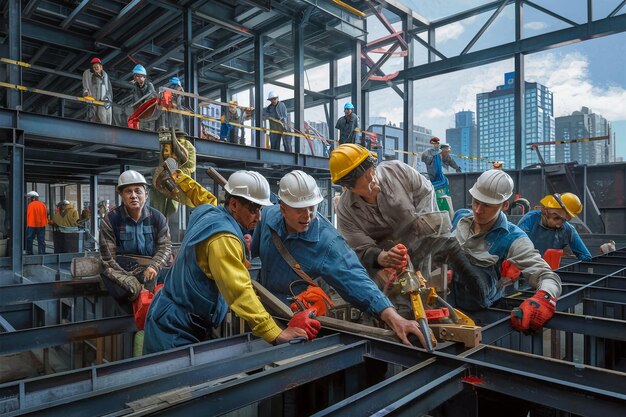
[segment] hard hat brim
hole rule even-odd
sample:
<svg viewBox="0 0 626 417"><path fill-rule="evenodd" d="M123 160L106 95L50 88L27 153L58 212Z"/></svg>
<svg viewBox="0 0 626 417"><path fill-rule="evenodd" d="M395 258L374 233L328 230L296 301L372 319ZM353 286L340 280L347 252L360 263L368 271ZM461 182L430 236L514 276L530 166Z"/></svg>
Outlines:
<svg viewBox="0 0 626 417"><path fill-rule="evenodd" d="M305 200L296 202L292 202L286 201L286 199L279 200L289 207L294 208L304 208L318 205L320 203L324 200L323 196L320 195L310 200Z"/></svg>
<svg viewBox="0 0 626 417"><path fill-rule="evenodd" d="M475 199L481 202L488 204L501 204L507 201L510 197L510 196L506 198L500 199L495 199L491 197L485 195L478 190L475 185L469 190L470 195Z"/></svg>

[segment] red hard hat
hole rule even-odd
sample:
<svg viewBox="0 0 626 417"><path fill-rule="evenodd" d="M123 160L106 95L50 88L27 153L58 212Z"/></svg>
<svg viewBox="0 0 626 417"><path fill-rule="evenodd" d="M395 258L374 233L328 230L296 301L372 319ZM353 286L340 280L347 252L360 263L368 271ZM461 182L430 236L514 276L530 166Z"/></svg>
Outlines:
<svg viewBox="0 0 626 417"><path fill-rule="evenodd" d="M97 58L93 58L90 62L91 64L100 63L100 64L102 63L100 59L96 57Z"/></svg>
<svg viewBox="0 0 626 417"><path fill-rule="evenodd" d="M440 141L440 139L438 137L434 137L430 139L430 143L432 144L441 142Z"/></svg>

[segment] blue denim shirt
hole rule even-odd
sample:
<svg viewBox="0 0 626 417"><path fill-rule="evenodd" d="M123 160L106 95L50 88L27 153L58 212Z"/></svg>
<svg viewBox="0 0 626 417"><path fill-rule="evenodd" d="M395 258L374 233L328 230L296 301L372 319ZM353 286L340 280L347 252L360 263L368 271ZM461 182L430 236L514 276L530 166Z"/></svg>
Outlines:
<svg viewBox="0 0 626 417"><path fill-rule="evenodd" d="M308 230L302 233L287 233L279 204L263 209L262 218L255 228L251 248L253 257L260 256L262 267L259 281L270 291L285 302L290 295L289 288L290 283L300 280L299 276L294 272L278 251L272 240L271 229L276 232L292 256L300 264L302 269L313 279L320 276L340 294L342 298L362 311L377 315L392 305L388 298L382 293L370 278L354 252L328 220L317 213ZM305 289L306 285L293 286L295 295Z"/></svg>
<svg viewBox="0 0 626 417"><path fill-rule="evenodd" d="M569 222L564 222L562 228L558 229L551 229L544 226L541 221L542 210L532 210L522 217L518 224L521 229L526 232L540 254L544 254L547 249L562 249L569 245L573 253L582 261L589 261L592 257L575 228Z"/></svg>

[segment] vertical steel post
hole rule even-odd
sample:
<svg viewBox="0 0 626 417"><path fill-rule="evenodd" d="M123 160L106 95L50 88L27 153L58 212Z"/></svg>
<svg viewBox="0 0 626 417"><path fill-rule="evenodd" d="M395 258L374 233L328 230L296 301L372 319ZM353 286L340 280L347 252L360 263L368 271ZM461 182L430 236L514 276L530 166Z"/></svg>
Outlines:
<svg viewBox="0 0 626 417"><path fill-rule="evenodd" d="M304 132L304 30L305 22L300 18L295 18L292 23L293 47L294 71L294 125L299 131ZM292 140L293 146L293 150L296 154L301 152L299 137L287 137L286 140Z"/></svg>
<svg viewBox="0 0 626 417"><path fill-rule="evenodd" d="M183 27L184 49L184 69L186 89L189 93L198 95L198 81L197 64L192 50L193 34L192 10L188 7L183 10ZM188 121L188 132L190 136L197 137L199 136L199 131L198 127L199 123L195 118L190 117ZM193 98L189 104L193 112L198 112L198 98Z"/></svg>
<svg viewBox="0 0 626 417"><path fill-rule="evenodd" d="M9 0L8 9L8 32L9 58L18 61L22 60L21 51L21 0ZM9 108L21 110L22 99L22 95L21 91L10 89L7 92L7 105ZM22 71L20 66L14 65L8 65L8 83L22 85Z"/></svg>
<svg viewBox="0 0 626 417"><path fill-rule="evenodd" d="M337 59L332 58L329 64L329 85L331 96L332 96L329 103L329 108L328 117L327 121L329 130L329 139L338 140L338 137L336 137L336 132L335 125L338 118L338 111L337 104L336 91L338 80L338 68ZM337 145L333 142L333 148Z"/></svg>
<svg viewBox="0 0 626 417"><path fill-rule="evenodd" d="M403 115L403 122L404 126L403 133L403 138L404 162L409 164L409 152L415 151L415 139L413 134L414 116L413 111L414 89L412 80L404 79L404 86ZM406 14L403 18L403 31L406 42L408 46L407 50L407 54L404 59L404 70L414 67L414 42L412 38L408 33L413 29L413 19L411 14Z"/></svg>
<svg viewBox="0 0 626 417"><path fill-rule="evenodd" d="M524 63L524 55L520 53L515 53L515 83L514 106L515 111L514 118L514 137L515 159L515 165L514 169L522 169L522 158L525 145L525 86ZM523 34L523 0L515 0L515 15L516 19L515 26L515 31L516 41L521 41ZM516 192L519 192L519 182L516 186Z"/></svg>
<svg viewBox="0 0 626 417"><path fill-rule="evenodd" d="M358 115L363 113L361 99L362 83L361 85L362 75L362 62L361 58L362 50L362 42L358 40L355 40L353 45L352 54L352 63L351 70L352 76L351 78L352 82L351 97L352 103L355 107L354 112Z"/></svg>
<svg viewBox="0 0 626 417"><path fill-rule="evenodd" d="M24 143L24 132L17 129L12 129L12 140L9 158L11 162L10 168L9 185L9 189L11 190L10 207L12 237L11 248L11 262L12 272L15 278L22 275L23 259L23 248L25 224L25 211L24 202L25 180L24 157L25 148Z"/></svg>
<svg viewBox="0 0 626 417"><path fill-rule="evenodd" d="M256 35L254 41L254 60L255 70L254 79L255 85L254 89L255 93L254 108L254 125L258 127L263 127L264 125L262 117L262 113L264 106L264 39L264 35ZM265 142L264 138L265 136L264 131L256 130L254 134L253 142L256 147L261 147Z"/></svg>
<svg viewBox="0 0 626 417"><path fill-rule="evenodd" d="M99 236L98 207L98 200L99 196L98 189L98 176L93 174L90 178L90 189L89 196L91 204L91 210L90 227L91 233L95 241L96 245L94 249L96 251L98 250Z"/></svg>

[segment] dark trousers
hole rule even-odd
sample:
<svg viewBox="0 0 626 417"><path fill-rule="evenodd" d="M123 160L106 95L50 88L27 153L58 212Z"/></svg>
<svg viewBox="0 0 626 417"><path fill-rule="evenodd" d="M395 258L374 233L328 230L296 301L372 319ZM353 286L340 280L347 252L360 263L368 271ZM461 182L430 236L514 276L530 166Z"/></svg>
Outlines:
<svg viewBox="0 0 626 417"><path fill-rule="evenodd" d="M33 255L33 241L36 236L38 243L38 254L42 255L45 254L45 227L26 227L26 251L27 255Z"/></svg>
<svg viewBox="0 0 626 417"><path fill-rule="evenodd" d="M291 144L288 139L281 134L274 133L270 133L270 140L271 148L276 150L280 150L280 144L282 138L285 152L292 152L291 145Z"/></svg>

